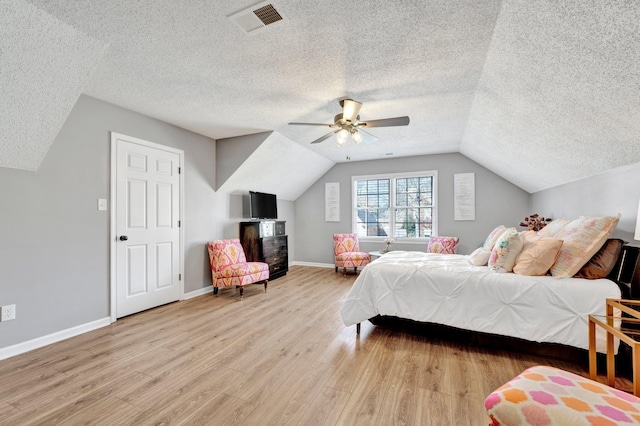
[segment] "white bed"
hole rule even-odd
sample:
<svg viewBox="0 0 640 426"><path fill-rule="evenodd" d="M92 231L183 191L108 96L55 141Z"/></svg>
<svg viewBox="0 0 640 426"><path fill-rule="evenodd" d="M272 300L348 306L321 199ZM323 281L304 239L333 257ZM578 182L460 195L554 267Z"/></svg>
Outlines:
<svg viewBox="0 0 640 426"><path fill-rule="evenodd" d="M605 298L621 298L621 290L615 282L606 279L590 280L575 278L556 279L550 276L522 276L511 273L494 273L485 266L471 266L464 255L438 254L415 252L393 251L376 260L364 268L355 282L341 310L342 319L346 326L358 324L377 315L397 317L524 339L537 342L558 343L588 350L588 314L605 315ZM604 353L606 347L604 333L598 333L597 350Z"/></svg>

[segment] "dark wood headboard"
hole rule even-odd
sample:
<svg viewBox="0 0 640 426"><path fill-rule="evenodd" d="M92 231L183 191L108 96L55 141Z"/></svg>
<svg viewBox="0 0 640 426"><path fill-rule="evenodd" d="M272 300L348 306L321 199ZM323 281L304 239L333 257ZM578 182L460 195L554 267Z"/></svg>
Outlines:
<svg viewBox="0 0 640 426"><path fill-rule="evenodd" d="M608 278L617 282L623 291L622 298L627 298L640 300L640 247L624 245L619 260Z"/></svg>

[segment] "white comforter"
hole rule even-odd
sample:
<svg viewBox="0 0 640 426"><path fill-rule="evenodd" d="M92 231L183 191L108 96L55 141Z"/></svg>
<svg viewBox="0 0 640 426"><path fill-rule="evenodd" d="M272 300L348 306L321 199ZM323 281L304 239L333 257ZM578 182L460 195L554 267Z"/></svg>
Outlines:
<svg viewBox="0 0 640 426"><path fill-rule="evenodd" d="M559 343L588 350L588 314L605 315L605 298L621 298L621 291L615 283L607 279L591 280L572 278L557 279L549 276L534 277L522 276L511 273L495 273L484 267L470 265L464 255L433 254L418 252L393 251L381 257L364 268L355 282L341 310L342 319L347 327L378 315L395 316L423 322L431 322L464 329L514 337L539 342ZM597 348L600 353L605 351L605 333L598 331Z"/></svg>

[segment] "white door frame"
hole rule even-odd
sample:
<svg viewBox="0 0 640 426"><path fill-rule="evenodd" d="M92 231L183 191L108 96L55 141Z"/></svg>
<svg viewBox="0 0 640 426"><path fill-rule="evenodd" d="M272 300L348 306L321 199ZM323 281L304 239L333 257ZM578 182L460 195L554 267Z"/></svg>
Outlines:
<svg viewBox="0 0 640 426"><path fill-rule="evenodd" d="M180 300L184 300L184 227L185 229L184 210L184 151L115 132L111 132L111 156L110 199L110 307L110 319L111 323L116 321L117 290L116 257L117 236L116 233L116 189L117 167L117 152L116 145L118 139L124 139L129 142L156 149L167 151L179 155L179 166L181 171L179 175L179 188L180 192L179 207L179 213L181 226L179 228L179 269L180 278L179 282L180 294Z"/></svg>

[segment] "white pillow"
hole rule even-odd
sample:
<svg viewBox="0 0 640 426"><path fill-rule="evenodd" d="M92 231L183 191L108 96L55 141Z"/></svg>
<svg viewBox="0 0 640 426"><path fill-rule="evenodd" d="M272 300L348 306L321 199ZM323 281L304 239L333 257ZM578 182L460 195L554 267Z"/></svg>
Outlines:
<svg viewBox="0 0 640 426"><path fill-rule="evenodd" d="M558 238L558 236L562 230L563 227L572 221L561 218L563 219L556 219L549 223L537 232L537 235L541 236L546 237Z"/></svg>
<svg viewBox="0 0 640 426"><path fill-rule="evenodd" d="M491 254L491 251L486 250L482 247L475 249L469 256L468 261L469 263L476 266L486 266L488 262L489 258Z"/></svg>
<svg viewBox="0 0 640 426"><path fill-rule="evenodd" d="M513 226L504 231L497 240L489 258L488 264L490 267L495 266L503 268L507 272L512 272L515 262L523 247L523 242L522 238L518 232Z"/></svg>
<svg viewBox="0 0 640 426"><path fill-rule="evenodd" d="M491 251L500 235L507 229L504 225L500 225L494 229L487 237L484 242L483 247L485 250Z"/></svg>

